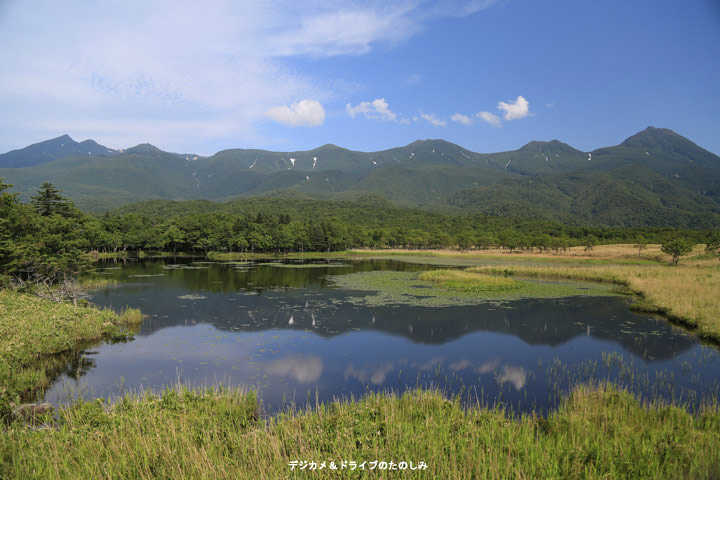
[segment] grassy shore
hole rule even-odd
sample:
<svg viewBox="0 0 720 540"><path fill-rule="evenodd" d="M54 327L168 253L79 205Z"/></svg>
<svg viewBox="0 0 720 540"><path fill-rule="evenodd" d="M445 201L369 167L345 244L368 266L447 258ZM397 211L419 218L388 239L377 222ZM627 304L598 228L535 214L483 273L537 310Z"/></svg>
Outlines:
<svg viewBox="0 0 720 540"><path fill-rule="evenodd" d="M720 342L720 267L717 263L695 262L688 261L676 266L659 265L649 266L609 265L601 267L575 267L564 265L523 266L519 265L495 266L481 266L465 270L466 274L493 274L505 276L522 276L557 279L576 279L619 284L626 287L643 299L635 304L634 309L662 314L670 320L694 329L705 339Z"/></svg>
<svg viewBox="0 0 720 540"><path fill-rule="evenodd" d="M91 307L76 307L68 303L58 303L9 290L0 289L0 418L7 417L14 406L24 401L37 399L48 383L48 374L59 360L47 355L73 349L79 341L106 338L121 337L126 334L120 327L138 325L142 320L139 310L129 309L119 314L111 310L102 310Z"/></svg>
<svg viewBox="0 0 720 540"><path fill-rule="evenodd" d="M681 408L657 404L642 406L629 394L611 387L579 388L546 418L534 415L513 416L497 408L463 407L459 399L450 401L434 391L412 391L401 396L372 393L357 401L345 400L297 411L289 411L264 421L259 415L255 394L236 390L206 390L170 389L159 395L125 396L109 407L98 401L81 402L61 411L58 425L42 429L17 423L0 434L0 478L161 479L165 478L350 479L647 479L720 478L720 409L708 407L693 415ZM407 469L390 469L392 463L407 463ZM413 467L426 462L427 469L410 470L410 461ZM293 460L301 464L291 469Z"/></svg>

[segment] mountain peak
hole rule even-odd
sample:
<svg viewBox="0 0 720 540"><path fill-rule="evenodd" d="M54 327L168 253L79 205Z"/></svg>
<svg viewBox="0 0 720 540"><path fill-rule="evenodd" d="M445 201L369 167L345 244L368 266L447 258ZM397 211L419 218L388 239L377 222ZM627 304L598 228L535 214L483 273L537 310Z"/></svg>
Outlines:
<svg viewBox="0 0 720 540"><path fill-rule="evenodd" d="M84 155L105 156L112 155L114 152L92 141L86 141L79 143L71 138L67 133L58 137L30 145L22 149L14 150L0 156L0 167L27 167L61 159L76 155Z"/></svg>
<svg viewBox="0 0 720 540"><path fill-rule="evenodd" d="M135 154L144 155L159 154L164 153L163 151L149 143L142 143L130 148L124 150L124 154Z"/></svg>
<svg viewBox="0 0 720 540"><path fill-rule="evenodd" d="M347 149L343 148L331 143L327 143L315 149L316 150L345 150Z"/></svg>
<svg viewBox="0 0 720 540"><path fill-rule="evenodd" d="M666 160L687 165L709 167L715 169L720 169L720 158L697 145L690 140L668 129L649 126L644 130L628 138L618 146L622 147L640 150L651 156L662 156Z"/></svg>
<svg viewBox="0 0 720 540"><path fill-rule="evenodd" d="M580 153L580 151L565 143L556 139L549 141L532 141L521 147L520 150L526 150L540 152L548 152L557 153L561 152Z"/></svg>
<svg viewBox="0 0 720 540"><path fill-rule="evenodd" d="M650 126L645 129L629 137L619 145L622 146L640 148L649 148L656 147L660 144L690 142L689 140L666 128L657 128Z"/></svg>

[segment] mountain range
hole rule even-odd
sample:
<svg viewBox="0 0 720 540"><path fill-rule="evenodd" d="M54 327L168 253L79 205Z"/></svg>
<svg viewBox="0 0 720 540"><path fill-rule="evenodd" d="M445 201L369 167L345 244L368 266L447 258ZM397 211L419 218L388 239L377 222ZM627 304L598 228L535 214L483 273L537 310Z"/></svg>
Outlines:
<svg viewBox="0 0 720 540"><path fill-rule="evenodd" d="M669 226L699 228L720 228L720 158L670 130L649 127L617 145L585 152L559 141L533 141L516 150L496 153L476 153L444 140L418 140L406 146L374 152L357 152L329 144L309 151L283 152L238 149L224 150L209 157L165 152L147 143L123 150L109 149L91 140L77 142L66 135L0 155L0 176L27 200L45 180L53 183L85 210L104 211L135 202L157 199L176 200L206 199L222 202L237 197L274 197L346 200L373 194L399 205L453 213L473 213L554 219L567 223L618 226Z"/></svg>

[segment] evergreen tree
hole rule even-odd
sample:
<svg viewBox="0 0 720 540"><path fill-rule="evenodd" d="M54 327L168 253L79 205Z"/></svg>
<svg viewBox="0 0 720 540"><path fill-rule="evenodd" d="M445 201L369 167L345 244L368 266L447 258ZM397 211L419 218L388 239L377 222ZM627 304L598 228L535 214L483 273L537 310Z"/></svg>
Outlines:
<svg viewBox="0 0 720 540"><path fill-rule="evenodd" d="M45 216L56 214L60 214L66 216L71 213L71 203L59 193L63 190L58 190L51 182L44 182L38 191L38 195L31 197L32 204L40 215Z"/></svg>

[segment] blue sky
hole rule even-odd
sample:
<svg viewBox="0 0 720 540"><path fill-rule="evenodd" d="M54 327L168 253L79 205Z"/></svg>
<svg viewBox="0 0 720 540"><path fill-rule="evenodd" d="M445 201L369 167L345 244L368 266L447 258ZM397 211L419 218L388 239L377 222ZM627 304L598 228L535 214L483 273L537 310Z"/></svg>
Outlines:
<svg viewBox="0 0 720 540"><path fill-rule="evenodd" d="M109 147L124 148L146 141L166 150L208 155L225 148L308 149L327 143L365 151L405 145L417 139L442 138L483 153L517 148L531 140L559 139L583 151L613 145L650 125L669 128L720 155L720 2L716 0L575 0L359 1L193 2L0 0L1 71L0 100L0 153L66 133L77 140L91 138Z"/></svg>

